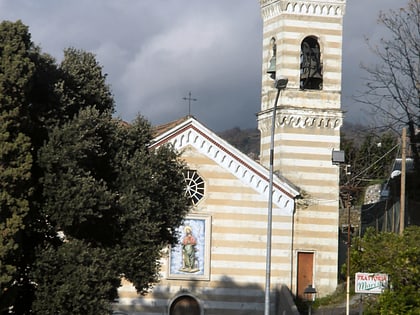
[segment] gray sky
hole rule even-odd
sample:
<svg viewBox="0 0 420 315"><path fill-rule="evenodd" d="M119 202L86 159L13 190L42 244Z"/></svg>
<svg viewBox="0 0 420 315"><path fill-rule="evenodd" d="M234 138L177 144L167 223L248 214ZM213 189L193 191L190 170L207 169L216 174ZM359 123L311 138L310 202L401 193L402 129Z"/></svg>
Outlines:
<svg viewBox="0 0 420 315"><path fill-rule="evenodd" d="M0 0L0 16L2 20L21 21L29 27L34 42L45 51L61 61L63 49L73 47L95 53L99 62L103 67L116 100L116 114L129 122L139 113L155 124L164 123L188 114L188 102L182 99L191 91L192 97L198 100L191 103L191 113L208 127L218 132L235 127L248 128L256 127L256 113L260 108L262 23L258 0L41 0ZM359 67L360 63L374 63L375 59L368 50L363 37L381 38L381 27L376 23L379 10L386 11L406 4L406 0L347 0L346 13L344 20L343 67L343 109L347 111L345 119L358 123L366 123L360 108L354 104L351 97L360 87L360 79L364 73Z"/></svg>

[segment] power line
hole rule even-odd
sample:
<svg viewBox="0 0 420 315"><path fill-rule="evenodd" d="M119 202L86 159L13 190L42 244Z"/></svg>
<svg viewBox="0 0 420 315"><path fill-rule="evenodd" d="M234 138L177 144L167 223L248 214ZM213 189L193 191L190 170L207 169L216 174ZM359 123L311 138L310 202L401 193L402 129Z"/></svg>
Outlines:
<svg viewBox="0 0 420 315"><path fill-rule="evenodd" d="M383 159L394 150L395 150L395 148L399 147L399 144L397 144L393 147L383 155L377 160L366 168L360 172L356 175L350 178L344 185L345 186L349 184L352 181L360 176L366 172L381 161Z"/></svg>

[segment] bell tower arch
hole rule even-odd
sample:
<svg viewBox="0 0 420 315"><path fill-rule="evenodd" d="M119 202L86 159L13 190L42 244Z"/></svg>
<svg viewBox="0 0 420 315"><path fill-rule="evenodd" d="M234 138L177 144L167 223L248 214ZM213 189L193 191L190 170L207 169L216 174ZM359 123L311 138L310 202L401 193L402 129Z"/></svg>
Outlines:
<svg viewBox="0 0 420 315"><path fill-rule="evenodd" d="M341 108L341 88L343 21L346 0L260 0L261 12L263 23L263 51L261 109L257 116L259 129L261 133L261 163L268 167L270 162L271 125L273 113L276 111L273 161L274 169L301 189L304 199L296 211L294 218L293 254L292 261L292 292L296 293L298 274L296 263L298 252L313 252L313 268L312 283L322 295L330 293L336 289L338 274L338 245L339 169L331 161L332 149L340 150L340 130L343 120L343 114ZM273 76L288 78L287 87L281 91L277 104L277 109L273 112L277 91L273 86Z"/></svg>

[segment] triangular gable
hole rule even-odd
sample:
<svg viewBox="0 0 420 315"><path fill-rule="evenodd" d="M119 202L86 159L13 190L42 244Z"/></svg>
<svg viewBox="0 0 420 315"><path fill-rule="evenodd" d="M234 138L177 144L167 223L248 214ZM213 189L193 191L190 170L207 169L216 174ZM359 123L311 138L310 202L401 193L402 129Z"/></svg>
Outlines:
<svg viewBox="0 0 420 315"><path fill-rule="evenodd" d="M268 199L269 173L268 169L256 162L224 140L196 120L192 116L188 119L183 121L161 134L155 138L151 148L156 148L165 144L172 144L176 150L180 151L187 146L192 146L198 151L212 160L232 174L242 182L264 196ZM273 183L273 204L277 206L285 214L292 214L294 210L295 197L299 195L298 191L288 184L275 176Z"/></svg>

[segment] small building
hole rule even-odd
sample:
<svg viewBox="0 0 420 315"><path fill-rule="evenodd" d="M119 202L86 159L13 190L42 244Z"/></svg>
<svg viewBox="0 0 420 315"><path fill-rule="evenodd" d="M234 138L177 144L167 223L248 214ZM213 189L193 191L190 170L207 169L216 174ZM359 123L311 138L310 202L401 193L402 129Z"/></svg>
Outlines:
<svg viewBox="0 0 420 315"><path fill-rule="evenodd" d="M401 218L401 181L402 159L396 158L389 177L381 187L378 197L376 202L367 203L362 206L361 211L361 215L362 235L369 226L377 231L388 232L394 232L398 233L400 229L401 220L404 219L404 226L415 225L420 225L420 213L418 210L420 205L418 201L416 187L417 180L414 166L414 162L412 158L406 158L405 191L405 204L404 218Z"/></svg>
<svg viewBox="0 0 420 315"><path fill-rule="evenodd" d="M195 119L191 117L180 122L156 138L153 147L171 144L182 154L182 158L189 167L186 175L187 191L192 203L192 211L185 219L184 224L179 227L179 246L167 250L162 261L161 280L147 296L137 296L135 289L130 283L126 283L119 289L120 297L118 309L129 314L228 314L259 314L264 308L264 286L266 274L267 221L269 174L267 169L223 140ZM293 217L299 192L296 187L275 176L273 181L272 244L272 272L271 277L274 300L276 291L280 291L282 284L290 284L296 263L293 259Z"/></svg>

